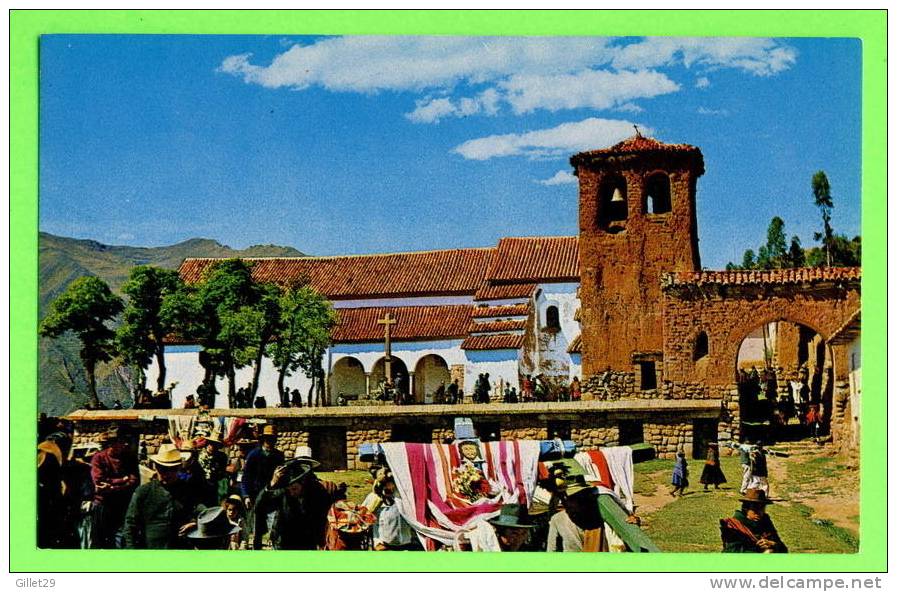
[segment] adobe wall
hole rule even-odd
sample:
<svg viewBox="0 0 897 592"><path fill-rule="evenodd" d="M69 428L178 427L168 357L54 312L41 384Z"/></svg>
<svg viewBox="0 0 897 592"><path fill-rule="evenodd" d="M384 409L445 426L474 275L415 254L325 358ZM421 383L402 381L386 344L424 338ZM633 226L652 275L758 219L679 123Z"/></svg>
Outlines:
<svg viewBox="0 0 897 592"><path fill-rule="evenodd" d="M660 352L663 346L662 299L660 279L662 273L672 271L690 271L700 268L694 200L696 178L702 171L687 170L684 164L643 156L639 160L605 163L600 171L583 166L578 169L580 193L579 199L582 348L583 375L588 376L601 372L609 365L616 371L630 367L632 352ZM600 187L615 174L625 179L629 217L619 225L624 229L611 234L599 226L600 206L598 197ZM671 186L672 211L664 214L650 214L646 212L645 178L656 171L668 172Z"/></svg>
<svg viewBox="0 0 897 592"><path fill-rule="evenodd" d="M431 431L433 443L453 436L454 417L470 417L475 424L496 425L502 440L523 439L544 440L550 437L549 428L569 430L569 437L583 450L619 444L620 421L638 421L642 423L645 441L655 445L659 458L672 458L679 449L690 450L693 422L697 420L716 421L721 420L720 405L714 401L640 401L602 402L460 405L449 408L445 406L409 406L401 408L328 408L313 410L240 410L240 416L276 425L279 433L278 446L290 459L297 446L310 445L310 434L316 430L325 431L329 427L345 430L346 467L350 469L367 469L367 464L358 459L358 447L363 443L376 443L392 441L394 426L408 426ZM147 446L148 454L154 454L162 443L168 441L168 421L162 417L142 421L135 413L81 411L69 417L75 423L75 443L90 442L114 424L131 426ZM225 414L227 410L215 410L214 416ZM183 409L174 415L188 415ZM230 454L237 454L232 445Z"/></svg>
<svg viewBox="0 0 897 592"><path fill-rule="evenodd" d="M739 345L752 330L769 322L783 320L807 326L826 339L847 321L860 305L859 281L843 287L828 287L824 288L794 285L763 285L752 287L735 288L729 287L699 289L666 290L663 301L664 363L664 380L676 382L691 381L720 386L733 382ZM695 338L702 331L707 332L709 345L707 356L697 362L693 358ZM847 366L836 362L835 371L838 378L846 376Z"/></svg>

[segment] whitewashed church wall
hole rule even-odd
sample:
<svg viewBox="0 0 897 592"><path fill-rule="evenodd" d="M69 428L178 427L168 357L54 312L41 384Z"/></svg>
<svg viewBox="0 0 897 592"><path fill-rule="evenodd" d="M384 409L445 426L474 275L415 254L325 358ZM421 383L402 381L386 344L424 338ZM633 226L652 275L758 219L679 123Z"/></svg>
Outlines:
<svg viewBox="0 0 897 592"><path fill-rule="evenodd" d="M575 364L571 354L567 351L570 344L581 332L580 324L575 319L575 314L580 305L580 301L576 294L578 283L553 283L541 285L536 298L536 308L538 312L538 372L562 381L567 381L573 376L578 376L582 365ZM560 330L547 330L547 313L550 306L557 307Z"/></svg>
<svg viewBox="0 0 897 592"><path fill-rule="evenodd" d="M473 295L462 295L458 296L444 296L422 297L365 299L345 300L336 300L330 302L335 309L356 308L390 307L421 306L460 305L469 305L474 303Z"/></svg>
<svg viewBox="0 0 897 592"><path fill-rule="evenodd" d="M519 376L520 350L507 350L468 351L464 382L465 397L471 395L480 373L488 373L490 382L493 386L492 397L497 396L495 390L499 384L508 384L520 391Z"/></svg>
<svg viewBox="0 0 897 592"><path fill-rule="evenodd" d="M573 376L582 379L582 371L581 354L575 353L570 355L569 377L572 381Z"/></svg>
<svg viewBox="0 0 897 592"><path fill-rule="evenodd" d="M460 348L462 340L441 340L410 342L393 342L391 348L392 355L399 358L406 366L409 372L414 372L419 360L428 355L437 355L443 358L449 367L456 364L464 364L466 360L464 353ZM346 344L335 344L331 349L331 367L343 357L353 357L362 363L365 372L370 373L378 361L384 357L384 342L376 343Z"/></svg>
<svg viewBox="0 0 897 592"><path fill-rule="evenodd" d="M198 360L199 345L166 346L165 362L166 366L166 384L177 383L172 392L172 408L182 408L187 396L195 393L203 378L204 372ZM274 406L280 401L277 392L278 373L268 358L263 358L257 394L265 397L268 406ZM295 375L287 377L284 384L291 389L298 388L305 400L311 381L300 371ZM219 394L216 398L216 408L228 408L227 391L228 386L226 378L218 378L215 383ZM252 367L246 367L236 371L235 383L237 388L245 386L252 380ZM158 368L154 359L147 371L147 385L153 385L158 375Z"/></svg>

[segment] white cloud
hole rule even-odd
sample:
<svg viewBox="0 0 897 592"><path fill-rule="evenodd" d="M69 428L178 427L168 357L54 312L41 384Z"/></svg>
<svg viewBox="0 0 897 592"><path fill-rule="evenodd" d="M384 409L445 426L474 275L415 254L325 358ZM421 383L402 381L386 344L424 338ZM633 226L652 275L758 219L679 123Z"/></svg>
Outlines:
<svg viewBox="0 0 897 592"><path fill-rule="evenodd" d="M519 134L495 135L469 140L451 150L468 160L486 160L491 158L507 156L525 156L532 159L541 158L553 158L575 152L611 145L633 134L633 123L625 120L612 120L596 118L590 118L582 121L566 123L553 128L532 131ZM654 130L639 123L640 132L650 136Z"/></svg>
<svg viewBox="0 0 897 592"><path fill-rule="evenodd" d="M637 98L648 98L677 91L681 88L664 74L652 71L618 72L586 70L575 73L548 76L524 74L511 76L508 80L499 83L499 88L506 92L506 99L516 114L525 114L540 109L554 111L579 108L608 109Z"/></svg>
<svg viewBox="0 0 897 592"><path fill-rule="evenodd" d="M255 83L270 88L291 87L301 90L315 84L331 91L374 92L384 90L400 91L450 87L460 82L482 84L520 72L545 74L583 69L594 63L605 63L613 57L607 47L609 40L605 38L534 38L356 36L323 39L308 45L297 44L278 56L266 67L250 63L250 54L230 56L221 63L220 71L242 77L248 83Z"/></svg>
<svg viewBox="0 0 897 592"><path fill-rule="evenodd" d="M500 100L499 93L494 89L488 89L474 98L464 97L455 101L444 97L433 99L429 98L417 101L415 110L405 114L406 118L415 123L437 123L442 119L448 117L465 117L477 114L496 115L498 111L498 104Z"/></svg>
<svg viewBox="0 0 897 592"><path fill-rule="evenodd" d="M729 111L725 109L712 109L704 107L699 107L697 110L698 113L702 115L721 116L729 116Z"/></svg>
<svg viewBox="0 0 897 592"><path fill-rule="evenodd" d="M625 110L638 112L642 109L626 101L639 98L648 98L677 91L681 87L662 73L649 71L631 72L617 72L586 70L572 74L552 75L515 75L497 83L498 89L491 88L472 98L466 97L455 100L444 98L428 99L416 102L416 109L405 116L414 123L434 123L445 117L464 117L476 114L496 115L500 103L507 103L515 114L527 114L539 109L554 111L567 109L586 108L601 110L619 107Z"/></svg>
<svg viewBox="0 0 897 592"><path fill-rule="evenodd" d="M644 111L644 109L638 105L633 103L625 103L615 108L616 111L628 112L633 113L640 113Z"/></svg>
<svg viewBox="0 0 897 592"><path fill-rule="evenodd" d="M734 37L730 38L695 38L649 37L639 42L618 47L618 51L612 62L616 68L653 68L681 64L689 68L695 66L708 69L729 68L739 69L755 75L766 76L776 74L791 67L796 61L797 53L795 49L777 40L765 38Z"/></svg>
<svg viewBox="0 0 897 592"><path fill-rule="evenodd" d="M296 43L264 65L252 62L252 54L235 54L224 59L217 70L268 88L290 88L298 91L315 86L334 92L376 93L385 91L427 93L431 96L418 98L406 118L415 123L436 123L445 118L497 114L503 106L520 115L540 110L556 111L581 108L600 110L616 109L637 111L632 101L680 91L680 85L658 69L675 66L694 68L701 73L724 68L737 69L758 76L772 76L790 67L796 62L796 50L779 40L764 38L642 38L635 41L627 39L569 37L543 38L355 36L324 38L305 45ZM709 79L702 76L694 82L697 89L709 86ZM465 87L464 96L455 95L458 87Z"/></svg>
<svg viewBox="0 0 897 592"><path fill-rule="evenodd" d="M573 184L578 183L577 177L567 170L559 170L555 175L548 179L538 180L536 182L542 185L548 186L552 186L566 184Z"/></svg>

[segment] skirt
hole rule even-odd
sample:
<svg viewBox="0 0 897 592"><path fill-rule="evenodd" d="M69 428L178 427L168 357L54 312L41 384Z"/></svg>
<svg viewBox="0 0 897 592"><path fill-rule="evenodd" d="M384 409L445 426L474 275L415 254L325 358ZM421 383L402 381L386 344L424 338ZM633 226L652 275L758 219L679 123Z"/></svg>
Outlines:
<svg viewBox="0 0 897 592"><path fill-rule="evenodd" d="M705 463L700 479L700 483L706 485L718 485L726 482L727 481L719 465L720 464L715 464Z"/></svg>

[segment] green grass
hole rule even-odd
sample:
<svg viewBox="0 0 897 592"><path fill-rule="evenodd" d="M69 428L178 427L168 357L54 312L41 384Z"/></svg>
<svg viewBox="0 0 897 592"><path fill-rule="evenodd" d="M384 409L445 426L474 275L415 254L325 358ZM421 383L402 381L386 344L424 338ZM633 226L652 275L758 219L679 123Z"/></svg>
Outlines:
<svg viewBox="0 0 897 592"><path fill-rule="evenodd" d="M684 497L676 499L652 514L641 514L643 531L665 552L720 552L719 520L729 516L740 507L738 488L741 477L741 468L737 457L724 457L720 463L729 482L718 491L703 492L703 488L698 482L703 464L698 461L691 462L689 480L692 485ZM858 551L858 541L852 533L827 521L813 518L813 509L805 505L784 500L770 506L768 512L790 552L815 553L852 553ZM773 483L773 495L786 495L799 490L802 484L813 481L831 470L832 458L816 457L804 462L794 458L795 474L789 465L789 478L786 483ZM635 465L636 491L654 491L660 478L668 479L672 471L673 461L652 461Z"/></svg>
<svg viewBox="0 0 897 592"><path fill-rule="evenodd" d="M347 499L348 501L360 504L371 490L372 482L370 475L367 471L360 471L355 470L351 471L317 472L316 473L320 479L331 481L337 484L345 482L348 486L347 491Z"/></svg>

